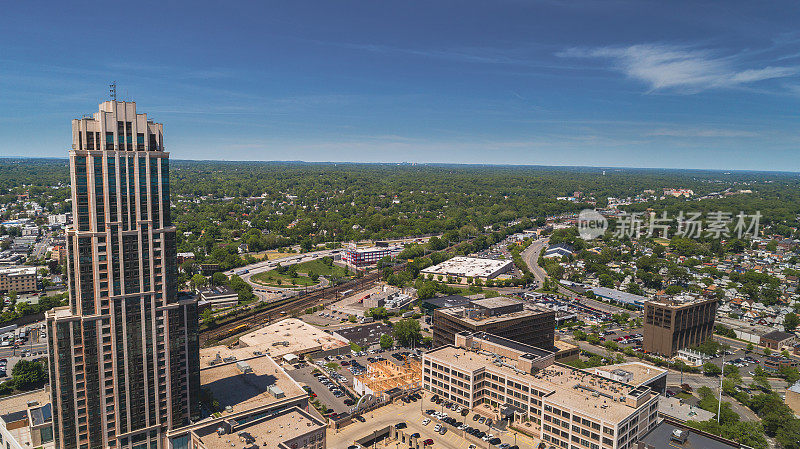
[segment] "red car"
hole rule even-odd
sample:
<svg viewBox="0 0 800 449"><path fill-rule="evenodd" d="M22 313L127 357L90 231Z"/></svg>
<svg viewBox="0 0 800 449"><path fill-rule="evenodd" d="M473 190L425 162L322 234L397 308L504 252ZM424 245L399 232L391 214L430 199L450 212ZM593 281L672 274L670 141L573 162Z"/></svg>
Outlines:
<svg viewBox="0 0 800 449"><path fill-rule="evenodd" d="M429 438L423 441L423 446L431 445L433 444L433 440Z"/></svg>

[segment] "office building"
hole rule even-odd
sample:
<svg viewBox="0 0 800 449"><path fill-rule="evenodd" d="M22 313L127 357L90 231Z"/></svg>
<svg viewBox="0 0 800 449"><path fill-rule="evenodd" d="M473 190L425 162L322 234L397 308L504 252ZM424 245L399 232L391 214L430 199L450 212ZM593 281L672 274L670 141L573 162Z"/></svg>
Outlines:
<svg viewBox="0 0 800 449"><path fill-rule="evenodd" d="M643 348L646 352L672 356L682 349L698 345L713 335L717 304L715 299L700 299L686 296L662 300L645 302L645 312Z"/></svg>
<svg viewBox="0 0 800 449"><path fill-rule="evenodd" d="M138 113L134 102L108 101L101 104L96 114L72 121L73 141L69 155L74 223L66 231L68 285L70 304L47 312L50 382L52 388L53 426L56 449L83 449L106 448L161 449L166 432L199 415L198 325L197 304L194 298L179 298L177 289L176 232L170 218L169 155L164 151L163 126Z"/></svg>
<svg viewBox="0 0 800 449"><path fill-rule="evenodd" d="M433 346L437 347L453 343L456 334L464 331L473 332L485 332L502 336L521 343L545 349L551 349L554 345L555 311L524 304L523 301L510 298L498 297L471 301L468 305L435 309L433 315Z"/></svg>
<svg viewBox="0 0 800 449"><path fill-rule="evenodd" d="M24 293L28 293L36 291L37 286L36 271L36 267L13 267L9 268L4 268L0 269L0 292L11 293L9 292Z"/></svg>
<svg viewBox="0 0 800 449"><path fill-rule="evenodd" d="M550 447L598 449L631 449L639 438L657 425L658 394L645 385L636 386L556 363L553 353L490 334L472 334L464 332L457 335L453 344L446 345L423 354L423 387L432 393L494 419L508 419L514 422L532 421L532 425L527 428Z"/></svg>
<svg viewBox="0 0 800 449"><path fill-rule="evenodd" d="M401 252L403 248L399 246L377 246L373 247L359 248L353 245L343 250L341 258L346 264L358 268L366 266L375 265L379 261L385 257L395 257Z"/></svg>

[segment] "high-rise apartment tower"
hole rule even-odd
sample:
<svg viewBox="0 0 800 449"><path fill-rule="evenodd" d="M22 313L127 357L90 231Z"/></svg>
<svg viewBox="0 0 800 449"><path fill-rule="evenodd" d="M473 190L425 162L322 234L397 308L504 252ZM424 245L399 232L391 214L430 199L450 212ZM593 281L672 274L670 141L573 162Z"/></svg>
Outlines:
<svg viewBox="0 0 800 449"><path fill-rule="evenodd" d="M149 120L145 114L137 114L135 102L105 101L93 116L72 120L73 143L69 155L74 223L67 231L69 306L53 309L47 313L50 379L52 394L54 435L57 449L120 448L161 449L164 431L185 424L198 414L199 394L198 321L195 299L179 300L177 289L176 231L170 220L169 161L163 142L163 125Z"/></svg>

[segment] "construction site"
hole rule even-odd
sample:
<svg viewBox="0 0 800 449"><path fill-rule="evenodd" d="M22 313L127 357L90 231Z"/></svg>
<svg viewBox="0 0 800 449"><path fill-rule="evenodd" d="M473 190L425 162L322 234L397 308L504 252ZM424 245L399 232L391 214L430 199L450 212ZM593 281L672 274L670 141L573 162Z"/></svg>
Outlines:
<svg viewBox="0 0 800 449"><path fill-rule="evenodd" d="M409 357L404 357L403 365L399 365L387 360L383 360L368 364L367 370L364 374L354 377L353 384L354 390L360 395L365 395L370 394L376 397L391 393L420 388L422 379L422 366L420 361Z"/></svg>

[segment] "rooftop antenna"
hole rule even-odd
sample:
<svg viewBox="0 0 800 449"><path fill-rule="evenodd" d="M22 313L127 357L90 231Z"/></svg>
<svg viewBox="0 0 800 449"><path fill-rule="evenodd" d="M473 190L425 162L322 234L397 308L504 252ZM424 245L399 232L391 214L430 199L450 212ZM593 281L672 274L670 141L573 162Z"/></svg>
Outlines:
<svg viewBox="0 0 800 449"><path fill-rule="evenodd" d="M116 90L116 81L112 81L112 82L109 86L109 92L110 96L113 101L116 101L117 97Z"/></svg>

